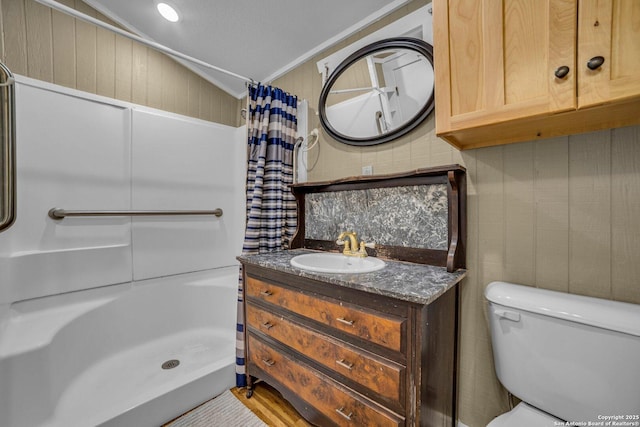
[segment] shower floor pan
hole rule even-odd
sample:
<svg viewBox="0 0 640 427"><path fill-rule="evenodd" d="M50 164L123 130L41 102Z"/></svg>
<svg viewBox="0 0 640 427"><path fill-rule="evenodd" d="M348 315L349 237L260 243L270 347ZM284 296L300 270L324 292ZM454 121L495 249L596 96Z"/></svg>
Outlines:
<svg viewBox="0 0 640 427"><path fill-rule="evenodd" d="M137 426L152 425L156 426L168 421L229 388L229 379L234 378L234 341L208 331L193 331L169 337L116 354L94 365L78 377L58 400L53 418L45 426L95 425L114 426L133 425ZM163 369L162 364L169 360L179 360L179 365L171 369Z"/></svg>
<svg viewBox="0 0 640 427"><path fill-rule="evenodd" d="M237 267L233 267L124 284L16 303L0 317L0 424L4 427L133 426L140 427L161 425L232 387L235 382L235 329L237 294Z"/></svg>

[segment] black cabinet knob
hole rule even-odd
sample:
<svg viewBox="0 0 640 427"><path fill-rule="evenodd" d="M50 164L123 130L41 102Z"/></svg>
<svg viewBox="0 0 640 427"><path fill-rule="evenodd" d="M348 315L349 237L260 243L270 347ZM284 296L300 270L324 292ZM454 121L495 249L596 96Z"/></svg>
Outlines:
<svg viewBox="0 0 640 427"><path fill-rule="evenodd" d="M567 66L560 66L560 67L556 69L554 74L557 78L561 79L567 76L570 70L571 69Z"/></svg>
<svg viewBox="0 0 640 427"><path fill-rule="evenodd" d="M587 67L591 70L595 70L601 67L604 62L605 62L605 58L601 56L596 56L592 58L587 62Z"/></svg>

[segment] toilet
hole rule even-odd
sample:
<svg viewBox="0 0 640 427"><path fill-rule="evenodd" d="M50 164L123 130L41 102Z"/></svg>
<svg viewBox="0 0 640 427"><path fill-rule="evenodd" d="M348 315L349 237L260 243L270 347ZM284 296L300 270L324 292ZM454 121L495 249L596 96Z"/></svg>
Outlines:
<svg viewBox="0 0 640 427"><path fill-rule="evenodd" d="M487 427L550 427L562 425L611 425L607 421L640 421L629 417L640 415L640 305L625 303L569 294L502 282L493 282L486 287L485 296L487 300L495 368L499 380L508 391L523 401L514 408L491 421ZM606 418L620 415L624 418Z"/></svg>

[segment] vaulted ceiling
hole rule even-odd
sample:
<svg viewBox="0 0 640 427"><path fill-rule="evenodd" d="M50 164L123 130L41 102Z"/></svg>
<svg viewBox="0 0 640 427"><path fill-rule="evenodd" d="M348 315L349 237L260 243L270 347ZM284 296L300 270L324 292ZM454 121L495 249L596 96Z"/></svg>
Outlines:
<svg viewBox="0 0 640 427"><path fill-rule="evenodd" d="M411 0L270 0L266 1L242 0L161 0L176 8L181 18L176 24L166 20L157 12L156 5L160 0L82 0L132 32L178 51L216 66L255 80L266 82L274 79L310 58L316 53L328 47L405 4ZM237 97L244 95L244 81L192 63L182 62L211 82Z"/></svg>

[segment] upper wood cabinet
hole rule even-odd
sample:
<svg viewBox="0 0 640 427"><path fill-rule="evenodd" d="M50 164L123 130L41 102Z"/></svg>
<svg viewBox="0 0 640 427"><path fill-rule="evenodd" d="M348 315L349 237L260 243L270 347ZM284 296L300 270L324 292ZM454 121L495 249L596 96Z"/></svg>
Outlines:
<svg viewBox="0 0 640 427"><path fill-rule="evenodd" d="M522 141L640 123L640 0L434 0L434 48L436 79L436 128L438 135L460 148L471 148ZM598 67L590 70L597 65L600 56L605 61Z"/></svg>
<svg viewBox="0 0 640 427"><path fill-rule="evenodd" d="M579 4L578 27L579 48L578 53L578 108L636 97L640 94L640 0L582 0ZM586 65L590 59L601 55L606 60L601 69L591 70Z"/></svg>

